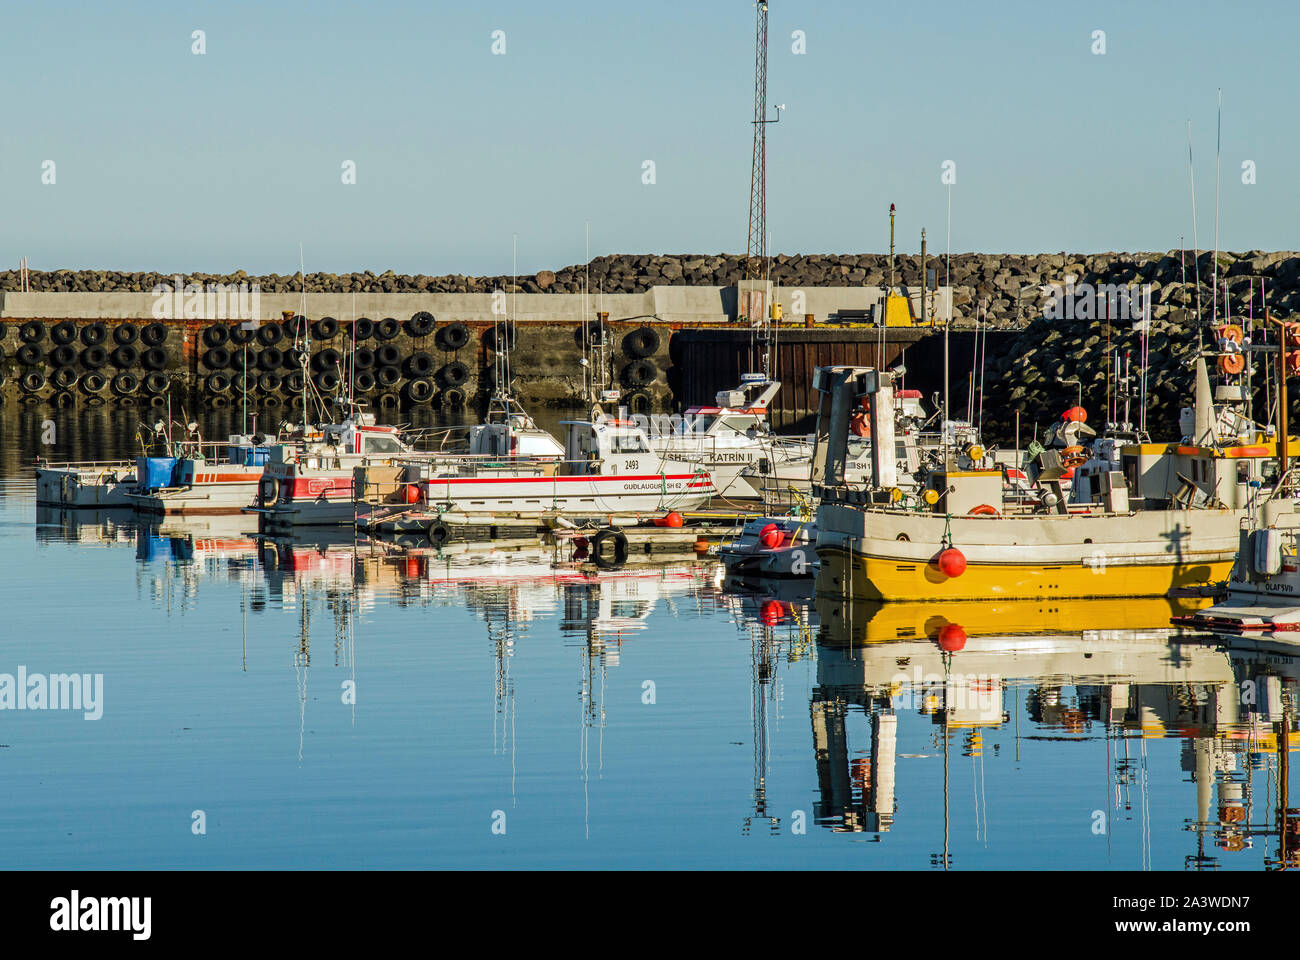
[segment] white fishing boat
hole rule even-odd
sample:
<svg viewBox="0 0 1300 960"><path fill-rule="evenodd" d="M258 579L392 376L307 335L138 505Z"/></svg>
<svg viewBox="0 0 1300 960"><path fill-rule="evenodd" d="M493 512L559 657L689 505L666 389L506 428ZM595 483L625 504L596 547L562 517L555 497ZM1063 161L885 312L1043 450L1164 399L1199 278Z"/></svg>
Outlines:
<svg viewBox="0 0 1300 960"><path fill-rule="evenodd" d="M205 442L198 436L196 425L187 427L188 439L172 443L160 431L156 440L137 461L135 489L126 495L128 500L140 512L167 515L238 515L254 498L274 441L270 443L261 435L231 435L222 443Z"/></svg>
<svg viewBox="0 0 1300 960"><path fill-rule="evenodd" d="M737 539L721 546L718 554L730 577L749 578L810 578L816 575L818 565L815 547L817 534L815 524L806 518L794 516L759 517L748 521Z"/></svg>
<svg viewBox="0 0 1300 960"><path fill-rule="evenodd" d="M566 437L563 461L541 458L500 461L471 457L458 461L428 460L405 463L399 482L413 489L412 500L429 509L454 510L471 515L539 516L552 513L588 517L612 514L647 513L689 509L702 504L718 492L711 475L694 462L665 456L653 450L645 430L633 421L605 416L597 410L591 420L564 422Z"/></svg>
<svg viewBox="0 0 1300 960"><path fill-rule="evenodd" d="M136 464L131 461L89 461L52 464L39 459L35 467L37 505L67 509L99 509L132 506L129 496L136 487Z"/></svg>

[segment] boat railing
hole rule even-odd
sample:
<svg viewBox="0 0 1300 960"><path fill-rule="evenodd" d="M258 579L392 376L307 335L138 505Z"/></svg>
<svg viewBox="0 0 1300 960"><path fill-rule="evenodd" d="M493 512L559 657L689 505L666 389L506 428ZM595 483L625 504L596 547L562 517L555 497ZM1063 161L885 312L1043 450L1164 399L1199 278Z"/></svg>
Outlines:
<svg viewBox="0 0 1300 960"><path fill-rule="evenodd" d="M97 460L58 462L52 463L43 459L38 459L36 463L37 469L90 471L128 468L133 470L135 466L134 460Z"/></svg>

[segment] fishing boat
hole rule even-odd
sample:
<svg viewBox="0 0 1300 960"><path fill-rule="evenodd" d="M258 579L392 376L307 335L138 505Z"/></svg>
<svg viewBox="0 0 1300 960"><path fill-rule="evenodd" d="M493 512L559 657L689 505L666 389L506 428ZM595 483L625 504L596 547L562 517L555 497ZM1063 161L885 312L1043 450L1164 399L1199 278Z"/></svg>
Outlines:
<svg viewBox="0 0 1300 960"><path fill-rule="evenodd" d="M821 395L815 475L820 476L817 551L821 566L818 590L830 594L876 601L932 601L1165 595L1174 590L1204 587L1227 576L1237 552L1241 523L1251 516L1261 491L1276 471L1273 443L1267 429L1235 420L1232 433L1218 431L1203 358L1198 367L1194 433L1178 443L1121 445L1118 470L1106 471L1090 502L1072 509L1060 485L1062 466L1047 450L1039 454L1036 480L1041 494L1036 501L1005 501L1002 469L965 469L944 463L928 471L924 490L914 499L898 492L893 458L879 458L869 485L847 484L843 477L847 425L852 412L867 403L874 431L893 428L893 375L864 367L822 367L815 372L814 383Z"/></svg>
<svg viewBox="0 0 1300 960"><path fill-rule="evenodd" d="M136 464L132 461L89 461L52 464L44 460L38 460L35 468L36 482L36 501L39 506L67 509L100 509L132 506L129 496L136 486Z"/></svg>
<svg viewBox="0 0 1300 960"><path fill-rule="evenodd" d="M564 457L494 459L481 457L423 459L394 464L399 471L385 478L382 471L368 471L367 486L391 504L405 501L426 510L446 510L465 514L522 517L554 514L575 517L595 517L612 514L656 513L694 508L717 494L713 478L696 463L665 456L653 451L646 430L631 420L608 416L596 405L589 420L565 421ZM367 504L366 513L383 504Z"/></svg>
<svg viewBox="0 0 1300 960"><path fill-rule="evenodd" d="M818 568L815 546L817 537L817 528L807 517L791 516L758 517L746 522L738 539L720 546L718 554L724 564L728 577L760 579L775 578L813 578Z"/></svg>
<svg viewBox="0 0 1300 960"><path fill-rule="evenodd" d="M139 511L150 514L215 515L238 515L254 498L272 446L263 435L230 435L224 443L205 442L198 433L196 424L186 425L187 439L172 442L160 423L155 426L152 437L145 441L145 452L136 460L135 487L127 495L127 500Z"/></svg>

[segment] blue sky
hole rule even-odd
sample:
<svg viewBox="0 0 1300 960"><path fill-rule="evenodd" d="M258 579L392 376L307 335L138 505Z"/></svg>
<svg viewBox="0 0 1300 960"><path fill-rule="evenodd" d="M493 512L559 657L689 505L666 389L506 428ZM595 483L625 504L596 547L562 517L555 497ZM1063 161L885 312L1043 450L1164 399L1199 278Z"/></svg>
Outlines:
<svg viewBox="0 0 1300 960"><path fill-rule="evenodd" d="M584 261L584 225L590 221L592 253L744 252L749 187L754 9L748 0L522 3L128 3L10 5L0 41L6 95L0 154L0 269L26 255L33 268L293 273L302 241L308 270L492 274L510 272L512 235L518 234L520 273ZM945 247L946 189L939 180L943 161L954 160L953 251L1014 252L1170 249L1193 241L1185 123L1193 122L1200 246L1214 239L1216 89L1224 98L1220 248L1296 249L1300 205L1291 164L1300 151L1300 131L1290 119L1292 46L1300 21L1295 4L1258 1L1245 10L1206 3L942 3L919 5L771 0L769 101L788 108L769 136L769 227L775 252L881 252L888 247L888 204L897 203L900 250L914 250L925 225L934 251ZM340 183L344 160L357 164L357 184ZM1092 54L1092 31L1106 31L1106 54ZM492 55L494 30L506 31L506 54ZM56 184L41 184L45 160L55 160ZM1256 163L1257 183L1240 182L1245 160ZM190 52L196 29L205 30L206 54ZM792 53L794 30L805 31L807 53ZM644 160L655 161L656 183L642 184Z"/></svg>

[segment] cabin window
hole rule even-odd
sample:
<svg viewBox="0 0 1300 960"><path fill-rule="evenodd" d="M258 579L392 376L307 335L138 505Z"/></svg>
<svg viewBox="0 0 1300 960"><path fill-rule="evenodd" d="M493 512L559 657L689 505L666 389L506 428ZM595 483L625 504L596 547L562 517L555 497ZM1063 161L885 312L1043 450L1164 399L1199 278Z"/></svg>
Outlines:
<svg viewBox="0 0 1300 960"><path fill-rule="evenodd" d="M611 439L611 450L615 453L639 453L648 452L648 447L640 434L612 434Z"/></svg>
<svg viewBox="0 0 1300 960"><path fill-rule="evenodd" d="M401 447L397 439L391 436L378 435L367 437L365 443L365 452L370 453L396 453L401 452Z"/></svg>

